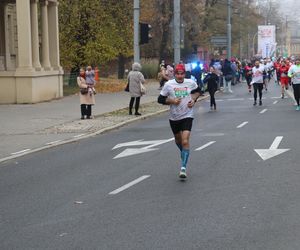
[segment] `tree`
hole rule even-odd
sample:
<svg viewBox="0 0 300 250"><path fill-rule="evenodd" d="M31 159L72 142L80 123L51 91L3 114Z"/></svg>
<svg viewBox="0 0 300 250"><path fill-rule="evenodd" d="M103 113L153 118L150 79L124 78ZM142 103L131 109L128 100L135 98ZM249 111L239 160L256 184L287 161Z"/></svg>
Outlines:
<svg viewBox="0 0 300 250"><path fill-rule="evenodd" d="M133 32L132 31L132 4L130 0L124 0L120 1L116 0L102 0L98 1L86 0L61 0L59 11L60 32L61 54L62 65L68 68L78 68L82 65L92 64L96 65L101 64L105 64L121 56L128 57L133 54L132 47Z"/></svg>

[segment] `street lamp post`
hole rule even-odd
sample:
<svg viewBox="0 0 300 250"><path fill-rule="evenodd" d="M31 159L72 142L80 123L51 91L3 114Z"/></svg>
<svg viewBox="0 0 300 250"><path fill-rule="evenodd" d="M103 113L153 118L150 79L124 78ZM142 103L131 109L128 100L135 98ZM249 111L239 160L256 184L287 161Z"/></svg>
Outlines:
<svg viewBox="0 0 300 250"><path fill-rule="evenodd" d="M231 0L227 0L227 58L230 59L231 57Z"/></svg>
<svg viewBox="0 0 300 250"><path fill-rule="evenodd" d="M139 0L134 0L134 62L140 62L140 55L139 38L139 23L140 11Z"/></svg>
<svg viewBox="0 0 300 250"><path fill-rule="evenodd" d="M180 32L181 24L180 26L181 21L180 14L180 0L174 0L174 26L173 24L174 33L173 31L174 37L174 63L177 64L179 63L181 58L180 43Z"/></svg>
<svg viewBox="0 0 300 250"><path fill-rule="evenodd" d="M253 37L252 41L253 55L254 57L256 53L255 52L255 38L257 37L258 33L259 32L256 32Z"/></svg>

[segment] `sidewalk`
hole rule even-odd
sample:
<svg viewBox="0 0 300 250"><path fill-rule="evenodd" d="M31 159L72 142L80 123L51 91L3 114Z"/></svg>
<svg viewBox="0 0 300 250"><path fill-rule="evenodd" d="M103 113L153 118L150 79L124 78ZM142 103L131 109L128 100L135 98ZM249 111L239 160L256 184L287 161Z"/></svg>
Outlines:
<svg viewBox="0 0 300 250"><path fill-rule="evenodd" d="M9 105L0 105L0 112L1 116L0 127L0 160L7 157L16 156L37 148L52 144L56 141L66 140L71 139L84 133L91 131L93 127L97 124L97 117L107 113L128 107L129 99L128 93L124 92L96 94L96 105L93 106L92 113L96 119L88 120L80 120L80 110L79 95L70 96L57 100L35 104L31 104L17 105L13 104ZM157 81L146 84L147 90L147 94L141 98L141 104L156 102L159 93ZM136 119L136 116L129 116L124 119ZM64 128L68 129L58 131L54 128ZM107 126L113 126L117 122L113 122ZM143 119L144 115L138 119Z"/></svg>
<svg viewBox="0 0 300 250"><path fill-rule="evenodd" d="M27 154L92 136L93 136L138 120L144 119L167 111L169 107L157 103L157 98L159 94L158 86L158 82L150 82L145 85L147 89L147 94L141 98L141 104L140 111L143 116L128 115L129 94L123 91L115 93L96 94L96 103L92 109L92 114L95 119L85 120L81 120L79 96L75 95L52 101L34 104L20 104L0 105L0 112L1 116L0 125L0 163ZM206 98L206 96L200 98L200 100Z"/></svg>

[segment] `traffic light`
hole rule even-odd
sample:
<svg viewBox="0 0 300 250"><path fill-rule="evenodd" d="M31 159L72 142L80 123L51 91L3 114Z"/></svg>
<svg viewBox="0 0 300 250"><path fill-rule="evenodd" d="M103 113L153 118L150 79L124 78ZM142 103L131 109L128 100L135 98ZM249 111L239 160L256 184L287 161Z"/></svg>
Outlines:
<svg viewBox="0 0 300 250"><path fill-rule="evenodd" d="M152 40L152 37L150 33L151 28L152 28L150 24L146 23L140 23L140 44L144 44L148 43L151 38Z"/></svg>

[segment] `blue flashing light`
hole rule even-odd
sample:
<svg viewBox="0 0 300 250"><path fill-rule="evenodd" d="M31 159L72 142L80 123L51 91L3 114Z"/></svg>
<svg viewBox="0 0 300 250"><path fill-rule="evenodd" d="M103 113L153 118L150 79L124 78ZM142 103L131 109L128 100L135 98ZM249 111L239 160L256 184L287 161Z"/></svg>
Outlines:
<svg viewBox="0 0 300 250"><path fill-rule="evenodd" d="M193 62L192 65L192 69L195 69L197 66L197 62ZM200 68L203 69L204 65L203 63L200 63Z"/></svg>

